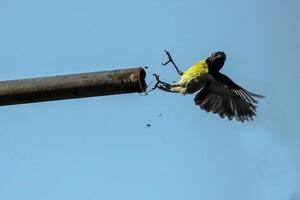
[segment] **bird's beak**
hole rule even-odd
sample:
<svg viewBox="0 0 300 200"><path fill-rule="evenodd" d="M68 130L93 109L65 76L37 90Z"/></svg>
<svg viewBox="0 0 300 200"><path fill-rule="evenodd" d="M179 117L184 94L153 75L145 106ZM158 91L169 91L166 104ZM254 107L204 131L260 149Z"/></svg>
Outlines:
<svg viewBox="0 0 300 200"><path fill-rule="evenodd" d="M211 61L213 61L213 62L222 56L218 55L212 55L211 57Z"/></svg>
<svg viewBox="0 0 300 200"><path fill-rule="evenodd" d="M220 56L222 55L218 55L214 57L217 59L222 57Z"/></svg>

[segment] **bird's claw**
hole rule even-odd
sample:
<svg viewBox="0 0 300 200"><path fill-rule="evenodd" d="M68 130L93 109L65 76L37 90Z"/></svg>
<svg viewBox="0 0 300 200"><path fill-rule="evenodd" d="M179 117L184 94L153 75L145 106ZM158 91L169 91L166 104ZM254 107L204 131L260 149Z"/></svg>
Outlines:
<svg viewBox="0 0 300 200"><path fill-rule="evenodd" d="M153 75L158 82L161 81L159 79L159 75L157 74L153 74Z"/></svg>
<svg viewBox="0 0 300 200"><path fill-rule="evenodd" d="M174 62L170 54L166 49L165 52L166 56L167 54L168 60L167 61L162 63L162 65L166 65L171 62L172 64Z"/></svg>
<svg viewBox="0 0 300 200"><path fill-rule="evenodd" d="M179 70L170 54L167 50L165 50L166 56L167 54L168 60L167 61L162 63L163 66L164 64L164 66L170 63L174 66L178 74L181 76L183 75L183 72L180 70Z"/></svg>
<svg viewBox="0 0 300 200"><path fill-rule="evenodd" d="M157 74L153 74L153 75L155 78L157 82L156 83L152 89L153 90L155 90L157 87L158 89L158 87L161 82L159 78L159 75Z"/></svg>

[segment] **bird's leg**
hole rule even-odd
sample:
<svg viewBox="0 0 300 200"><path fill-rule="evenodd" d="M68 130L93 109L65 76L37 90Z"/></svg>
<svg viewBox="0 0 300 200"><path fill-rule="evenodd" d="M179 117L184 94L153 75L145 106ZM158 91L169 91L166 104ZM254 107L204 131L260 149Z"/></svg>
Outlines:
<svg viewBox="0 0 300 200"><path fill-rule="evenodd" d="M173 84L171 84L164 82L159 79L159 75L155 74L152 75L156 78L156 82L157 81L155 85L150 91L152 91L156 89L156 88L160 88L158 89L168 92L177 93L177 91L174 91L172 90Z"/></svg>
<svg viewBox="0 0 300 200"><path fill-rule="evenodd" d="M172 58L170 54L166 49L165 52L168 58L168 61L167 61L161 64L163 65L167 65L168 63L172 63L172 64L175 68L178 74L181 76L183 75L183 72L180 70L178 68Z"/></svg>
<svg viewBox="0 0 300 200"><path fill-rule="evenodd" d="M171 84L164 82L159 79L159 75L155 74L152 75L155 77L155 78L157 82L156 83L152 89L153 90L157 88L158 88L162 87L160 85L161 83L164 87L169 88L171 87Z"/></svg>

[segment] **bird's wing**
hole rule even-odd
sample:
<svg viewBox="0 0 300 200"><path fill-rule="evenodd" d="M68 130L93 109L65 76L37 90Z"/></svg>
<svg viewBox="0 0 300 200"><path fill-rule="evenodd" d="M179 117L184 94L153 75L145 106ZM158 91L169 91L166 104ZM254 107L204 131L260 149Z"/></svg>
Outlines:
<svg viewBox="0 0 300 200"><path fill-rule="evenodd" d="M254 98L259 98L263 97L263 96L252 93L244 89L235 83L228 77L223 74L219 73L214 75L207 74L201 77L205 80L200 90L194 98L195 104L200 106L200 108L208 112L218 113L223 119L226 115L230 121L233 117L240 121L245 121L252 120L252 117L256 115L255 112L257 100Z"/></svg>

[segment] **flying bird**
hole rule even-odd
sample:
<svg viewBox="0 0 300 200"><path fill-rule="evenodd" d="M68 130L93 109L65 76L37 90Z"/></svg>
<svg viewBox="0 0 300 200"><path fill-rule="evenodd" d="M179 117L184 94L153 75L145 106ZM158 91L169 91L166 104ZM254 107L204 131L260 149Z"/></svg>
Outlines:
<svg viewBox="0 0 300 200"><path fill-rule="evenodd" d="M224 52L220 51L213 53L208 58L199 61L192 65L187 71L183 72L179 70L168 51L165 51L168 58L167 62L161 64L166 65L170 63L175 67L178 74L181 76L178 82L170 84L160 80L158 75L154 74L157 81L153 89L158 88L164 91L183 94L182 95L197 93L194 99L195 104L205 111L219 114L222 118L226 117L230 120L235 119L242 122L252 120L256 113L257 98L263 98L263 96L248 91L237 84L227 76L219 72L226 60L226 55Z"/></svg>

